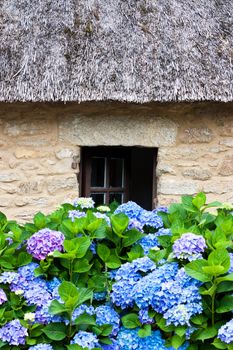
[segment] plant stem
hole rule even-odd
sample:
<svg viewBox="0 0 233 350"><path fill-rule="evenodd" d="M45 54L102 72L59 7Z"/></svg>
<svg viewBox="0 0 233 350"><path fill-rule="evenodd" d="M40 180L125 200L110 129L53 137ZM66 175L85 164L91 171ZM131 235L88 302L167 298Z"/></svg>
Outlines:
<svg viewBox="0 0 233 350"><path fill-rule="evenodd" d="M69 269L70 282L72 282L73 276L73 260L70 260Z"/></svg>
<svg viewBox="0 0 233 350"><path fill-rule="evenodd" d="M215 314L214 316L215 312L215 297L216 293L214 291L214 294L212 296L212 301L211 310L212 318L211 316L212 322L212 326L214 326L215 322Z"/></svg>

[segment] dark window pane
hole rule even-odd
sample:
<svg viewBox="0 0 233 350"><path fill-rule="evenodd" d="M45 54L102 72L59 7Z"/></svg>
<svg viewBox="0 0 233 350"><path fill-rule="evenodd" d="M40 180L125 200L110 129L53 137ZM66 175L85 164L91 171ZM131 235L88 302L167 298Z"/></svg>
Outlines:
<svg viewBox="0 0 233 350"><path fill-rule="evenodd" d="M114 201L119 202L117 203L122 204L123 200L123 193L115 192L113 192L109 194L109 203L112 203Z"/></svg>
<svg viewBox="0 0 233 350"><path fill-rule="evenodd" d="M105 187L105 158L97 158L93 157L91 160L91 187Z"/></svg>
<svg viewBox="0 0 233 350"><path fill-rule="evenodd" d="M109 186L112 187L123 187L124 185L123 177L124 169L124 161L123 159L115 158L110 158L109 163Z"/></svg>
<svg viewBox="0 0 233 350"><path fill-rule="evenodd" d="M106 194L104 193L91 193L90 195L94 201L95 202L95 206L101 205L107 203L105 202Z"/></svg>

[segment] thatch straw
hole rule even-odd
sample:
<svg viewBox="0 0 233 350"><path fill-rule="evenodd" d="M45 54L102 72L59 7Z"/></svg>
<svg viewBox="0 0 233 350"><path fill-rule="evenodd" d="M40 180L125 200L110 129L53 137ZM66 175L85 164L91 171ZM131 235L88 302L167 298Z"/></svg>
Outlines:
<svg viewBox="0 0 233 350"><path fill-rule="evenodd" d="M200 101L204 100L233 101L233 7L232 0L0 0L0 25L0 101L91 101L112 100L136 102L163 101Z"/></svg>

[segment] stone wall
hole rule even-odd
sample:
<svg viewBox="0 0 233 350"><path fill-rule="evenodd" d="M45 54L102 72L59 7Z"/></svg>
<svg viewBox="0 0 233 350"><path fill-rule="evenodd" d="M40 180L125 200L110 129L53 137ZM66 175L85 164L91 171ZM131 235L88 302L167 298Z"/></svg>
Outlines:
<svg viewBox="0 0 233 350"><path fill-rule="evenodd" d="M37 211L49 212L54 209L62 202L72 199L78 195L79 152L80 146L113 145L158 147L157 180L158 202L165 205L172 201L178 201L181 194L192 194L202 190L206 192L210 201L214 199L233 202L233 104L210 103L180 104L153 104L143 105L112 103L62 104L8 104L0 103L0 210L6 213L9 217L23 221L29 218Z"/></svg>

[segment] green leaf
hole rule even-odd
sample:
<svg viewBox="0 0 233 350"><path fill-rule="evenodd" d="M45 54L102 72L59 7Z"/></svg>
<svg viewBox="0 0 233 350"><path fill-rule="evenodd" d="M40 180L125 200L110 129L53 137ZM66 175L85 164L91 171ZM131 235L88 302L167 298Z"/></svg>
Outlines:
<svg viewBox="0 0 233 350"><path fill-rule="evenodd" d="M206 195L202 192L198 193L193 199L192 202L194 206L198 209L199 209L205 205L206 201Z"/></svg>
<svg viewBox="0 0 233 350"><path fill-rule="evenodd" d="M140 258L144 256L144 251L142 247L138 244L136 245L135 245L131 248L130 252L127 253L128 256L130 261L132 261L138 258Z"/></svg>
<svg viewBox="0 0 233 350"><path fill-rule="evenodd" d="M164 248L169 248L171 245L171 241L172 237L168 235L161 235L163 236L158 236L157 239L160 245Z"/></svg>
<svg viewBox="0 0 233 350"><path fill-rule="evenodd" d="M220 301L217 308L216 307L216 312L218 313L222 313L229 312L233 310L233 296L229 295L227 295L223 297Z"/></svg>
<svg viewBox="0 0 233 350"><path fill-rule="evenodd" d="M138 315L134 313L129 313L131 314L128 314L122 317L122 323L125 328L131 329L138 328L136 327L140 326L140 321L139 323Z"/></svg>
<svg viewBox="0 0 233 350"><path fill-rule="evenodd" d="M186 210L190 212L197 212L197 208L194 206L192 202L193 198L190 196L182 196L182 202L183 206L185 209Z"/></svg>
<svg viewBox="0 0 233 350"><path fill-rule="evenodd" d="M88 250L91 244L91 240L87 237L79 237L75 239L75 244L77 245L76 252L76 257L79 258L83 258Z"/></svg>
<svg viewBox="0 0 233 350"><path fill-rule="evenodd" d="M88 272L91 268L92 266L87 259L79 259L81 260L77 260L74 264L73 267L73 271L79 273L83 273Z"/></svg>
<svg viewBox="0 0 233 350"><path fill-rule="evenodd" d="M184 342L184 338L179 336L180 335L174 335L171 339L171 344L174 349L178 349L183 343Z"/></svg>
<svg viewBox="0 0 233 350"><path fill-rule="evenodd" d="M227 292L229 291L233 291L233 283L230 281L224 281L226 282L222 282L218 285L217 290L216 292L219 293Z"/></svg>
<svg viewBox="0 0 233 350"><path fill-rule="evenodd" d="M142 327L144 328L141 328L138 332L139 337L142 338L148 337L151 336L151 325L149 324L147 324Z"/></svg>
<svg viewBox="0 0 233 350"><path fill-rule="evenodd" d="M109 258L107 262L106 260L106 264L108 268L115 269L121 266L121 261L117 256L112 254Z"/></svg>
<svg viewBox="0 0 233 350"><path fill-rule="evenodd" d="M52 340L59 341L63 340L66 336L66 326L62 323L53 323L44 327L42 330L47 336L48 338Z"/></svg>
<svg viewBox="0 0 233 350"><path fill-rule="evenodd" d="M97 253L100 258L105 262L107 262L110 256L110 250L106 245L102 244L98 244L97 247Z"/></svg>
<svg viewBox="0 0 233 350"><path fill-rule="evenodd" d="M124 233L128 226L129 222L129 218L123 213L118 213L120 214L112 215L111 218L111 222L112 228L116 235L120 237L124 237L122 234Z"/></svg>
<svg viewBox="0 0 233 350"><path fill-rule="evenodd" d="M152 260L157 263L161 261L163 259L164 259L167 253L167 249L157 250L158 251L151 249L149 251L148 257Z"/></svg>
<svg viewBox="0 0 233 350"><path fill-rule="evenodd" d="M58 300L53 300L50 305L49 308L49 312L54 315L56 315L69 311L69 309L65 307L65 305L58 302Z"/></svg>
<svg viewBox="0 0 233 350"><path fill-rule="evenodd" d="M202 272L203 267L207 266L207 261L203 259L199 259L189 263L185 266L185 270L188 275L202 282L206 282L211 281L211 277L207 274L203 272Z"/></svg>
<svg viewBox="0 0 233 350"><path fill-rule="evenodd" d="M23 266L29 264L32 260L32 256L29 254L25 252L21 252L18 256L17 263L18 266Z"/></svg>
<svg viewBox="0 0 233 350"><path fill-rule="evenodd" d="M88 350L88 348L84 348L76 344L70 344L72 345L68 345L66 346L68 350Z"/></svg>
<svg viewBox="0 0 233 350"><path fill-rule="evenodd" d="M59 287L58 286L58 291L61 298L65 303L71 299L69 298L73 298L78 300L79 294L79 292L76 286L72 283L67 281L63 281Z"/></svg>
<svg viewBox="0 0 233 350"><path fill-rule="evenodd" d="M93 291L89 289L85 288L80 288L79 291L79 296L77 306L80 305L86 301L92 299L93 297Z"/></svg>
<svg viewBox="0 0 233 350"><path fill-rule="evenodd" d="M225 249L224 249L219 248L212 252L211 252L208 258L208 265L211 266L216 266L221 265L223 268L222 274L228 271L230 267L230 257L228 251Z"/></svg>
<svg viewBox="0 0 233 350"><path fill-rule="evenodd" d="M195 332L194 336L195 340L199 340L203 341L207 339L210 339L216 336L217 334L217 329L214 327L208 327L208 328Z"/></svg>
<svg viewBox="0 0 233 350"><path fill-rule="evenodd" d="M202 268L203 272L212 276L215 276L223 274L225 270L223 266L219 265L215 265L211 266L206 266Z"/></svg>
<svg viewBox="0 0 233 350"><path fill-rule="evenodd" d="M211 344L215 346L215 348L220 349L227 349L227 345L220 340L221 339L215 338L213 343Z"/></svg>
<svg viewBox="0 0 233 350"><path fill-rule="evenodd" d="M47 223L46 217L43 213L39 212L34 216L33 220L36 227L37 228L40 230L41 229L46 227L46 223Z"/></svg>
<svg viewBox="0 0 233 350"><path fill-rule="evenodd" d="M95 326L96 324L95 317L91 315L89 315L85 313L81 315L76 318L74 322L75 325L93 325Z"/></svg>
<svg viewBox="0 0 233 350"><path fill-rule="evenodd" d="M127 247L132 245L145 236L145 235L138 231L139 230L133 229L126 232L127 236L122 240L122 245L123 247Z"/></svg>

